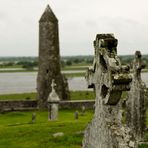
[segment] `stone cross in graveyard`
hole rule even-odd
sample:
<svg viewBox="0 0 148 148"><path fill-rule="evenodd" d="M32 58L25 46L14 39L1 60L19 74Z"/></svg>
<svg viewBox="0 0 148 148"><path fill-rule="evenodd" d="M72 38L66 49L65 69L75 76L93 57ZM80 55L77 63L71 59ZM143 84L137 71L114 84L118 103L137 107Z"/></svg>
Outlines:
<svg viewBox="0 0 148 148"><path fill-rule="evenodd" d="M135 57L132 64L132 72L133 79L131 85L131 89L128 93L128 99L126 103L127 110L127 114L126 118L127 124L132 130L132 131L137 139L137 140L142 141L144 137L145 126L146 112L146 86L144 82L142 81L141 76L141 71L145 66L145 65L142 60L142 56L140 51L136 51L135 53Z"/></svg>
<svg viewBox="0 0 148 148"><path fill-rule="evenodd" d="M49 112L48 117L49 120L57 120L58 118L58 108L60 99L58 95L55 90L55 87L56 85L53 79L51 85L52 90L50 94L49 95L47 102L48 102L48 108Z"/></svg>
<svg viewBox="0 0 148 148"><path fill-rule="evenodd" d="M130 83L132 80L129 69L129 66L122 66L120 60L117 55L117 45L118 41L113 34L98 34L94 42L95 52L93 66L87 70L86 79L88 83L88 87L93 87L95 91L96 95L95 106L95 111L93 119L85 131L83 143L83 148L137 148L137 142L135 138L130 132L130 129L122 124L122 118L120 101L121 97L123 91L130 91Z"/></svg>

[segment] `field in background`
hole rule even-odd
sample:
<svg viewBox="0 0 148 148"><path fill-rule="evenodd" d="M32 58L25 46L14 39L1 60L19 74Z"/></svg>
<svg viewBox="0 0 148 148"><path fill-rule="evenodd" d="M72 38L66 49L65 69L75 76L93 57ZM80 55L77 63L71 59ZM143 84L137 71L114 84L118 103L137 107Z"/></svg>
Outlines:
<svg viewBox="0 0 148 148"><path fill-rule="evenodd" d="M29 71L37 71L38 63L38 58L36 57L0 57L0 72L12 72ZM92 65L94 56L90 55L86 56L62 56L61 59L61 66L62 70L86 70L89 65ZM122 64L130 64L134 58L134 55L126 55L124 56L119 56L120 59ZM146 65L146 69L148 69L148 55L143 55L142 59Z"/></svg>
<svg viewBox="0 0 148 148"><path fill-rule="evenodd" d="M23 93L21 94L8 94L0 95L0 101L5 100L36 100L37 98L37 94L35 93ZM70 96L71 100L90 100L95 99L95 95L93 91L70 91Z"/></svg>

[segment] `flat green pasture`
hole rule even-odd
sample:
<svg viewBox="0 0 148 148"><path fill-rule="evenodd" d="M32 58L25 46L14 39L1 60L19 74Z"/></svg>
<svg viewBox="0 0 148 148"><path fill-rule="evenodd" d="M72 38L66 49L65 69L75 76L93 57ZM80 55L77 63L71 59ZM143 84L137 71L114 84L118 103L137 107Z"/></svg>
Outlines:
<svg viewBox="0 0 148 148"><path fill-rule="evenodd" d="M5 100L10 100L8 101L13 100L36 100L37 96L37 94L35 93L23 93L19 94L1 94L0 97L0 101Z"/></svg>
<svg viewBox="0 0 148 148"><path fill-rule="evenodd" d="M83 133L82 133L87 126L88 122L91 120L93 112L91 110L87 111L85 115L80 115L78 120L74 119L74 110L61 110L59 113L59 120L57 121L48 121L48 113L45 111L36 111L36 122L32 123L31 119L32 115L32 112L11 112L3 114L0 114L0 148L81 148L83 136ZM53 133L63 132L65 136L59 137L53 137Z"/></svg>
<svg viewBox="0 0 148 148"><path fill-rule="evenodd" d="M85 72L77 72L77 71L73 73L65 73L63 74L67 77L73 78L74 77L85 77Z"/></svg>
<svg viewBox="0 0 148 148"><path fill-rule="evenodd" d="M37 98L37 93L24 93L20 94L4 94L0 95L0 101L3 100L36 100ZM90 100L95 99L95 95L93 91L70 91L70 94L71 100Z"/></svg>

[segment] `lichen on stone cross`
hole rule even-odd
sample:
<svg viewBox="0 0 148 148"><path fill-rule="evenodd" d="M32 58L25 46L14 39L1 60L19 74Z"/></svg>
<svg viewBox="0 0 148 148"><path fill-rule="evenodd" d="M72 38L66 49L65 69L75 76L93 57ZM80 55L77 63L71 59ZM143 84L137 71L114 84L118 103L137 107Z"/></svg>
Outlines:
<svg viewBox="0 0 148 148"><path fill-rule="evenodd" d="M129 66L125 65L126 66L122 66L120 61L117 55L117 46L118 40L111 34L99 34L96 36L96 40L94 42L95 52L95 56L94 60L93 67L88 69L86 76L87 81L88 85L89 88L94 87L95 82L96 83L100 83L101 87L101 94L104 99L103 99L105 104L116 105L120 99L121 97L122 91L125 91L130 89L130 87L129 83L131 82L131 78L129 74ZM96 74L96 70L98 69L98 71ZM103 74L100 73L102 72Z"/></svg>
<svg viewBox="0 0 148 148"><path fill-rule="evenodd" d="M93 67L89 68L86 75L86 79L89 87L94 87L96 97L95 100L95 112L92 120L85 131L83 143L83 148L132 148L130 147L137 148L135 139L130 132L130 129L122 124L122 118L120 102L121 96L123 91L130 91L130 84L132 80L129 67L125 65L121 65L119 58L117 56L117 45L118 41L113 34L98 34L94 42L95 52Z"/></svg>

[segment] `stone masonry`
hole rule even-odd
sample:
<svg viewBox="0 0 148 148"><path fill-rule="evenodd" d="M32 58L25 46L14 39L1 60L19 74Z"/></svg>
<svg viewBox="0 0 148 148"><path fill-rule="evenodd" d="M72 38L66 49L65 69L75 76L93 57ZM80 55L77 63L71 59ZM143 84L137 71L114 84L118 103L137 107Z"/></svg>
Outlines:
<svg viewBox="0 0 148 148"><path fill-rule="evenodd" d="M56 84L57 84L56 91L58 94L60 98L60 99L65 100L69 99L69 95L67 79L61 74L60 62L59 43L58 25L58 21L55 15L49 6L50 5L48 5L41 17L39 21L39 67L37 79L37 86L38 98L39 106L40 108L44 108L47 107L47 99L51 90L51 83L52 79L54 79Z"/></svg>
<svg viewBox="0 0 148 148"><path fill-rule="evenodd" d="M131 89L128 94L128 99L126 104L127 108L127 119L126 117L127 124L132 130L132 131L137 139L137 140L142 141L144 138L145 125L146 103L146 87L145 83L141 80L141 71L145 66L142 61L142 56L140 51L136 51L135 56L135 58L132 64L132 68L133 74L132 72L133 79L131 85Z"/></svg>
<svg viewBox="0 0 148 148"><path fill-rule="evenodd" d="M122 92L130 90L130 82L132 81L132 77L129 73L129 66L125 66L121 65L119 58L117 56L117 41L113 34L98 34L94 42L95 52L94 62L92 67L88 69L88 71L86 75L86 79L88 83L88 87L93 87L95 91L96 95L95 106L95 111L93 119L85 131L83 142L83 148L137 148L137 143L133 135L128 127L122 125L122 117L120 101Z"/></svg>

